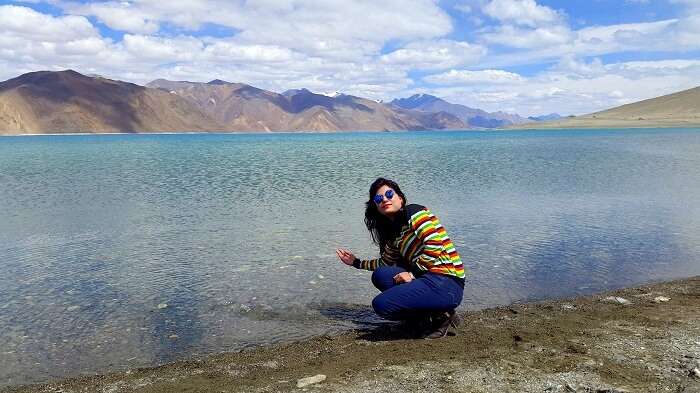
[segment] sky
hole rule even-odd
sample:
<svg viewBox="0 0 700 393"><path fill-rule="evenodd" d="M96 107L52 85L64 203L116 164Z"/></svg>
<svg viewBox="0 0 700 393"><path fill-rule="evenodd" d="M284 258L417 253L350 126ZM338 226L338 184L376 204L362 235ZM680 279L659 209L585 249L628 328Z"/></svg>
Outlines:
<svg viewBox="0 0 700 393"><path fill-rule="evenodd" d="M700 86L700 0L447 0L443 1L421 0L170 0L100 1L28 0L24 1L0 1L0 81L31 71L72 69L82 73L143 84L159 78L205 82L215 79L244 83L276 92L301 88L324 94L338 92L384 101L420 93L433 94L451 102L491 111L513 112L525 116L553 113L578 115Z"/></svg>

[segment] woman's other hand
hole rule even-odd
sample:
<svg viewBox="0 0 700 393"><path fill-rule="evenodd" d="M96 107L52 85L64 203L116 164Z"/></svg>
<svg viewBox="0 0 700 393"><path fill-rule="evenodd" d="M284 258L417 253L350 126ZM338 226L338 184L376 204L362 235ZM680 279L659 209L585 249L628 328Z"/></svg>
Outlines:
<svg viewBox="0 0 700 393"><path fill-rule="evenodd" d="M340 260L345 264L349 266L352 266L354 261L356 258L351 252L345 249L338 249L337 248L336 253Z"/></svg>
<svg viewBox="0 0 700 393"><path fill-rule="evenodd" d="M415 278L411 272L403 272L396 274L393 278L395 283L399 284L402 283L406 283L410 282Z"/></svg>

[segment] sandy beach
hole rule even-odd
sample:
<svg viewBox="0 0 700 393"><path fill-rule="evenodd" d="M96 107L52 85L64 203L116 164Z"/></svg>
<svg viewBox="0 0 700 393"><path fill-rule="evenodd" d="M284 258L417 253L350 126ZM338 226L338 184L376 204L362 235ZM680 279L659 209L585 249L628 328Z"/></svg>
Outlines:
<svg viewBox="0 0 700 393"><path fill-rule="evenodd" d="M303 391L332 392L427 392L700 392L700 276L676 281L652 284L585 297L506 306L466 313L456 335L437 340L423 340L406 337L399 325L389 323L376 329L233 353L229 353L152 368L137 369L100 376L81 377L39 385L7 388L2 392L280 392ZM307 376L322 381L302 386Z"/></svg>

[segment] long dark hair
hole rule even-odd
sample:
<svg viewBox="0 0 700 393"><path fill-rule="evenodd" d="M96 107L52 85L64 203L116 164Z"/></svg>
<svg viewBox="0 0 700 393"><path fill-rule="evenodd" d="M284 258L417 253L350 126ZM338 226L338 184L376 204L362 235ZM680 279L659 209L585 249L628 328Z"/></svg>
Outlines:
<svg viewBox="0 0 700 393"><path fill-rule="evenodd" d="M404 208L408 200L397 183L391 180L379 177L371 185L369 191L369 198L366 203L365 218L365 224L371 235L373 242L379 246L380 252L384 251L386 244L397 236L396 227L389 218L379 212L373 199L379 188L386 185L395 191L396 194L402 198Z"/></svg>

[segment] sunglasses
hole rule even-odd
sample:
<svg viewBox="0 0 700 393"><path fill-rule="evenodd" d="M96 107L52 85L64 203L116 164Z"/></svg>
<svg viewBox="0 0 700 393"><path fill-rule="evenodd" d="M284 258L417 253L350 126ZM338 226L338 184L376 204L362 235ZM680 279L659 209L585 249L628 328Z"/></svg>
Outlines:
<svg viewBox="0 0 700 393"><path fill-rule="evenodd" d="M394 190L389 189L383 194L385 195L377 194L373 197L373 200L375 204L379 204L384 200L384 196L388 199L386 200L391 200L395 194Z"/></svg>

